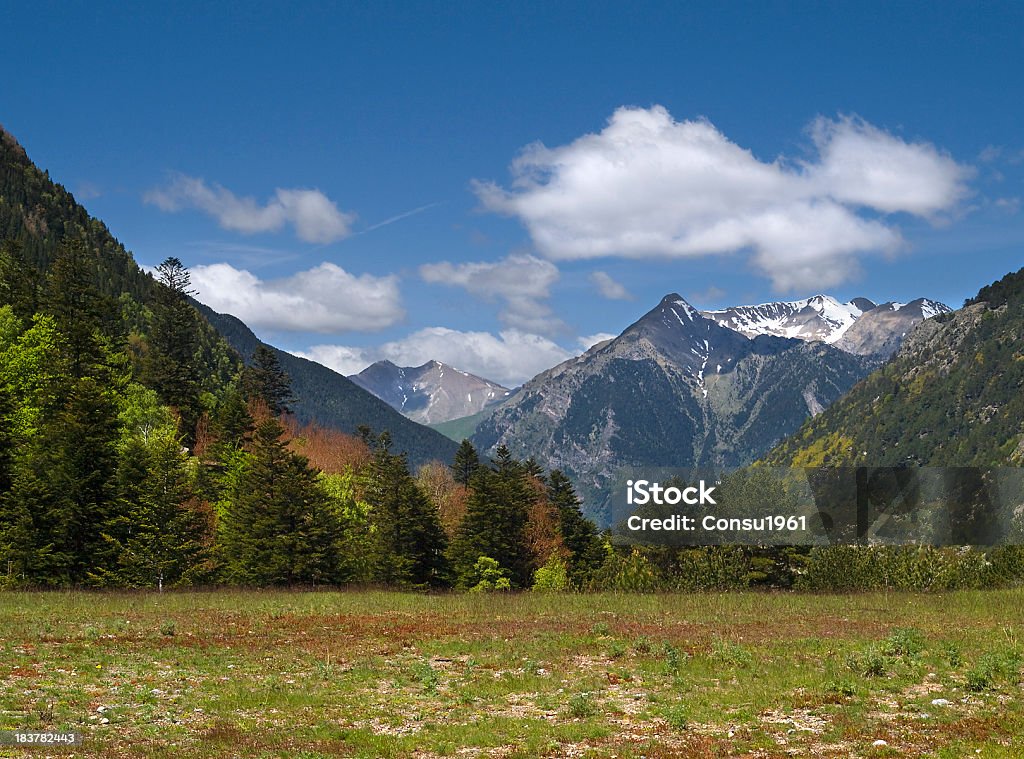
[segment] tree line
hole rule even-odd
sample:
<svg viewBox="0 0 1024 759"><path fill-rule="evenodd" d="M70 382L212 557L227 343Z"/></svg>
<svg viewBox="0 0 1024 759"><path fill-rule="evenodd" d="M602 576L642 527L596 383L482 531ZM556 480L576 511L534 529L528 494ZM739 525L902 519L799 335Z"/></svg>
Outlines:
<svg viewBox="0 0 1024 759"><path fill-rule="evenodd" d="M156 294L148 303L105 295L98 283L100 251L75 237L61 243L55 260L42 275L12 243L0 250L0 584L7 587L50 586L160 587L199 584L271 585L369 583L421 588L523 588L539 582L555 587L585 586L609 553L592 522L584 518L571 482L559 471L544 472L534 461L518 462L502 447L491 462L483 462L467 440L450 464L435 462L412 474L404 456L393 452L388 434L362 429L357 437L311 425L301 429L289 415L293 393L273 351L260 346L245 367L220 381L227 360L212 368L203 322L191 304L189 271L174 257L158 266Z"/></svg>

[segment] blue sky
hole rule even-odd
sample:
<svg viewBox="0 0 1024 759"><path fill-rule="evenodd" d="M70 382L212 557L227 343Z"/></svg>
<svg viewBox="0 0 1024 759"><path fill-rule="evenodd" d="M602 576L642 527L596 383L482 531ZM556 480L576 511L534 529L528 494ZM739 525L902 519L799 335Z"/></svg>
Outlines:
<svg viewBox="0 0 1024 759"><path fill-rule="evenodd" d="M514 3L434 3L310 4L208 3L127 11L114 3L26 3L5 10L0 122L147 266L175 254L193 269L204 299L249 321L262 338L351 372L380 356L411 365L436 357L511 385L579 350L589 336L618 332L672 290L708 308L829 292L843 300L860 294L879 301L929 296L957 306L979 287L1021 265L1024 242L1024 65L1024 5L1017 3Z"/></svg>

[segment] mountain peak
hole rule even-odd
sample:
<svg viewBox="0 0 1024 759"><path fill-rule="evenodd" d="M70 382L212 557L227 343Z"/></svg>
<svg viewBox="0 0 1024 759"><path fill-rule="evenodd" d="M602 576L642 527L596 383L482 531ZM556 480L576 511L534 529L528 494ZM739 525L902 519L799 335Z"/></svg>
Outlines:
<svg viewBox="0 0 1024 759"><path fill-rule="evenodd" d="M379 361L349 379L387 403L408 418L424 424L434 424L475 414L508 398L509 390L497 384L433 359L414 367L400 367L388 361Z"/></svg>

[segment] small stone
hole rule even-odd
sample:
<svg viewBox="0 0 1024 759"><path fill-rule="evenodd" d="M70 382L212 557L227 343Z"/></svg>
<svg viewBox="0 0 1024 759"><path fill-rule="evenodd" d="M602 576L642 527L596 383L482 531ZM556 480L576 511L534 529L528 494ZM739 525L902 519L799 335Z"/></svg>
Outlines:
<svg viewBox="0 0 1024 759"><path fill-rule="evenodd" d="M931 701L931 705L936 706L948 706L952 703L950 701L944 698L936 698Z"/></svg>
<svg viewBox="0 0 1024 759"><path fill-rule="evenodd" d="M96 711L100 713L102 713L106 711L108 707L104 706L99 706Z"/></svg>
<svg viewBox="0 0 1024 759"><path fill-rule="evenodd" d="M107 718L105 717L100 719L100 723L103 724L107 724L111 721Z"/></svg>
<svg viewBox="0 0 1024 759"><path fill-rule="evenodd" d="M886 747L889 744L885 740L879 739L874 741L872 745L873 747L878 748Z"/></svg>

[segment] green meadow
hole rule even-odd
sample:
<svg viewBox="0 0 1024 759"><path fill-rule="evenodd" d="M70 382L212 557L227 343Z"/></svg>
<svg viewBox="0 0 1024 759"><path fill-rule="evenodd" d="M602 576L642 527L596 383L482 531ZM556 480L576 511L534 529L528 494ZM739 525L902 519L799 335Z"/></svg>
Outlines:
<svg viewBox="0 0 1024 759"><path fill-rule="evenodd" d="M420 594L374 591L326 592L236 591L155 593L11 592L0 594L0 729L79 731L85 735L82 747L23 751L31 756L274 757L553 757L1024 756L1024 712L1020 684L1024 652L1024 589L921 594L875 593L840 595L761 593L615 595L611 594Z"/></svg>

